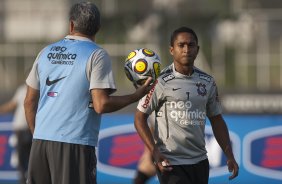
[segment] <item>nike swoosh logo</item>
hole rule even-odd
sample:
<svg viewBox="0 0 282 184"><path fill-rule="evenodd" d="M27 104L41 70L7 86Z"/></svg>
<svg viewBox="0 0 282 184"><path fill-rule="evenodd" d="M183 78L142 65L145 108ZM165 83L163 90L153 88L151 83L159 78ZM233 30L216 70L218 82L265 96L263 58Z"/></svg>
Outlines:
<svg viewBox="0 0 282 184"><path fill-rule="evenodd" d="M175 91L180 89L182 88L174 88L171 90Z"/></svg>
<svg viewBox="0 0 282 184"><path fill-rule="evenodd" d="M46 80L46 85L49 86L50 86L65 78L66 76L58 79L52 80L49 79L49 75Z"/></svg>

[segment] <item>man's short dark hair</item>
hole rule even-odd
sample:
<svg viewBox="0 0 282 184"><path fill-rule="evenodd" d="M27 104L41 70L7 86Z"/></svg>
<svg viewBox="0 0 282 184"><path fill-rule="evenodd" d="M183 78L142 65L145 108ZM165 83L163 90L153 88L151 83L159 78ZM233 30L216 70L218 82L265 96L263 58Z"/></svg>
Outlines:
<svg viewBox="0 0 282 184"><path fill-rule="evenodd" d="M175 41L178 34L181 33L185 32L189 33L193 35L197 43L198 43L198 38L196 34L193 29L186 27L181 27L179 28L172 32L174 33L171 34L170 45L171 46L173 46L174 42Z"/></svg>
<svg viewBox="0 0 282 184"><path fill-rule="evenodd" d="M79 2L81 3L74 4L71 9L69 15L69 20L74 22L74 31L81 33L88 36L94 36L98 31L100 27L101 22L100 19L100 13L97 7L94 3L88 2Z"/></svg>

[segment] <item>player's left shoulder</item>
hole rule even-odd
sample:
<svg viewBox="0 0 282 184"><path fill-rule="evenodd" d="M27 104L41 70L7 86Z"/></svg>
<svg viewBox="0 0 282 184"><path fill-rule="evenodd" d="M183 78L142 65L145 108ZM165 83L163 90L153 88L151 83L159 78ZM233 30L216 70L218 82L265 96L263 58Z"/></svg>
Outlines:
<svg viewBox="0 0 282 184"><path fill-rule="evenodd" d="M168 66L162 70L158 78L158 83L161 85L165 86L167 82L168 82L175 79L175 77L173 73L173 69L171 64L170 66Z"/></svg>
<svg viewBox="0 0 282 184"><path fill-rule="evenodd" d="M213 77L205 72L196 67L194 67L194 71L197 77L202 81L204 81L208 83L213 83L215 82Z"/></svg>

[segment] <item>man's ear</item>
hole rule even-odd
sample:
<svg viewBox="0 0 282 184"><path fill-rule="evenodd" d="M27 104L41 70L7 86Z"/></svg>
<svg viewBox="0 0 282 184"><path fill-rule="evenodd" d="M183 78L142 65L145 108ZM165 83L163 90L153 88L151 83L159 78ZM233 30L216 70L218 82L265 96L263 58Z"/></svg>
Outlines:
<svg viewBox="0 0 282 184"><path fill-rule="evenodd" d="M173 55L173 49L174 49L171 45L169 49L171 55Z"/></svg>
<svg viewBox="0 0 282 184"><path fill-rule="evenodd" d="M200 47L201 46L197 46L197 55L198 55Z"/></svg>
<svg viewBox="0 0 282 184"><path fill-rule="evenodd" d="M69 30L70 34L74 33L74 22L70 20L69 25Z"/></svg>

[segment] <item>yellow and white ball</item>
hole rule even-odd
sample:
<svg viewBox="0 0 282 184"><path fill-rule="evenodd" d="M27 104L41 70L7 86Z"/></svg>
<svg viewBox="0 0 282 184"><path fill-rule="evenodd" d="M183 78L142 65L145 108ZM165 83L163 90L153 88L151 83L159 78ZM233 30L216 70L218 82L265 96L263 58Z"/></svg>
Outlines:
<svg viewBox="0 0 282 184"><path fill-rule="evenodd" d="M139 86L143 84L145 82L148 77L152 77L154 81L156 80L160 73L160 66L161 64L159 56L153 51L149 49L145 48L142 48L131 51L125 60L124 69L127 77L134 85Z"/></svg>

